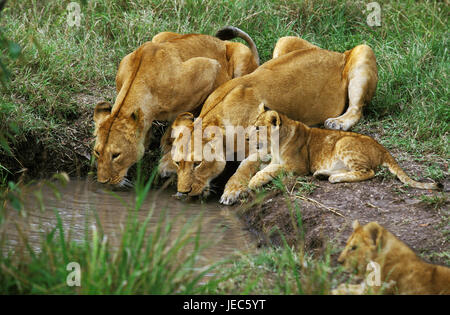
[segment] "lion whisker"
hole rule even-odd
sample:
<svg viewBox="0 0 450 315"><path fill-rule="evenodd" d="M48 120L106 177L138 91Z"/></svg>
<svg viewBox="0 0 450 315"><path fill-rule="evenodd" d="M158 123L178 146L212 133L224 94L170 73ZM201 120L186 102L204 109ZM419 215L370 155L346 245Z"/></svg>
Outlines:
<svg viewBox="0 0 450 315"><path fill-rule="evenodd" d="M124 177L122 180L117 186L121 188L133 188L134 186L134 184L128 179Z"/></svg>

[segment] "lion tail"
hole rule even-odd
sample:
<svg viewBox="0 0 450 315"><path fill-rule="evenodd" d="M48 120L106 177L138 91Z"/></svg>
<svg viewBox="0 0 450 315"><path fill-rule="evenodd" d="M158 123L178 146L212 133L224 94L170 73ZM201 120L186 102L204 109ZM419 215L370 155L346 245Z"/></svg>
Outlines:
<svg viewBox="0 0 450 315"><path fill-rule="evenodd" d="M236 27L232 26L226 26L218 31L215 36L216 37L222 40L228 40L233 39L237 37L241 38L246 41L250 48L257 64L259 67L260 61L259 56L256 45L252 39L247 33Z"/></svg>
<svg viewBox="0 0 450 315"><path fill-rule="evenodd" d="M385 153L384 160L382 166L388 167L389 171L393 174L396 175L401 182L415 188L422 189L442 189L443 185L440 183L424 183L415 181L408 176L398 164L394 158L390 153L386 151Z"/></svg>

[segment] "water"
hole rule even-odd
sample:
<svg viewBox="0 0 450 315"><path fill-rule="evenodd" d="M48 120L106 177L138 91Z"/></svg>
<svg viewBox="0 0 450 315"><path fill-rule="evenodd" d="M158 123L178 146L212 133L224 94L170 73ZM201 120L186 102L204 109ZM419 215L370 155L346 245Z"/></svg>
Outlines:
<svg viewBox="0 0 450 315"><path fill-rule="evenodd" d="M5 233L8 247L17 247L21 238L15 224L19 222L23 233L34 248L38 250L41 243L41 238L44 231L50 231L58 225L55 210L60 214L67 237L74 241L85 241L87 232L91 234L94 225L98 229L102 228L110 243L114 246L118 246L127 221L128 209L134 209L135 201L135 192L112 192L104 190L100 185L86 180L71 180L66 186L60 185L53 186L45 184L40 184L29 187L25 190L23 203L26 214L25 218L19 217L16 211L11 210L7 212L6 223L0 226L0 234ZM254 250L254 246L250 235L234 212L230 211L228 207L222 206L215 200L205 202L195 201L179 201L172 197L176 190L167 189L165 190L151 190L147 196L138 214L140 220L144 222L152 208L154 212L150 220L149 229L155 228L162 215L173 223L173 233L176 237L189 219L198 218L202 213L200 238L202 242L209 242L207 248L200 253L205 263L212 263L232 255L237 251L246 252ZM45 209L41 207L36 194L41 195ZM59 192L61 199L54 193ZM96 223L96 214L100 224Z"/></svg>

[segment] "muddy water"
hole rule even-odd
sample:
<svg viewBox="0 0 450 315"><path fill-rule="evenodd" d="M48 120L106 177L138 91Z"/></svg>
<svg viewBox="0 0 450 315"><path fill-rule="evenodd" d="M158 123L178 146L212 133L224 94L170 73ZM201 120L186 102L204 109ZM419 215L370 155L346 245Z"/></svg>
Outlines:
<svg viewBox="0 0 450 315"><path fill-rule="evenodd" d="M0 229L0 233L5 233L8 245L14 247L18 245L21 238L14 222L21 222L20 226L30 243L35 249L39 249L42 232L54 229L57 225L55 210L60 214L66 234L74 241L82 241L86 239L86 232L90 233L93 227L102 228L110 243L114 246L118 246L122 232L126 225L129 208L134 209L136 195L132 192L111 192L105 190L97 184L84 180L72 180L66 185L49 186L45 183L27 188L23 202L27 218L21 218L14 214L7 217L7 221ZM208 245L201 255L205 263L211 263L222 259L233 254L237 251L246 252L253 250L251 237L234 213L229 211L227 207L220 206L216 200L204 202L196 201L180 201L173 198L174 190L151 190L137 215L142 222L148 217L150 211L154 211L150 220L149 229L155 228L162 215L173 223L173 235L178 235L188 220L201 216L201 226L200 239ZM45 210L41 207L36 196L36 192L41 195ZM60 198L55 194L56 190L60 194ZM16 212L11 210L7 213Z"/></svg>

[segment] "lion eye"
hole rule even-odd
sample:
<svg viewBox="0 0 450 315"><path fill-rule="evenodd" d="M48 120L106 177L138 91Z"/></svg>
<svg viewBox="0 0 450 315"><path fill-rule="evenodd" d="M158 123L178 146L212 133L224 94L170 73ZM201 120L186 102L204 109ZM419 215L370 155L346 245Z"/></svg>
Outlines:
<svg viewBox="0 0 450 315"><path fill-rule="evenodd" d="M194 162L194 166L195 168L199 166L201 163L202 162Z"/></svg>
<svg viewBox="0 0 450 315"><path fill-rule="evenodd" d="M351 248L352 251L356 250L357 248L356 244L355 246L354 244Z"/></svg>
<svg viewBox="0 0 450 315"><path fill-rule="evenodd" d="M116 153L112 155L112 159L115 159L119 157L120 155L120 153Z"/></svg>
<svg viewBox="0 0 450 315"><path fill-rule="evenodd" d="M97 150L94 150L94 155L98 158L100 154L99 153Z"/></svg>

